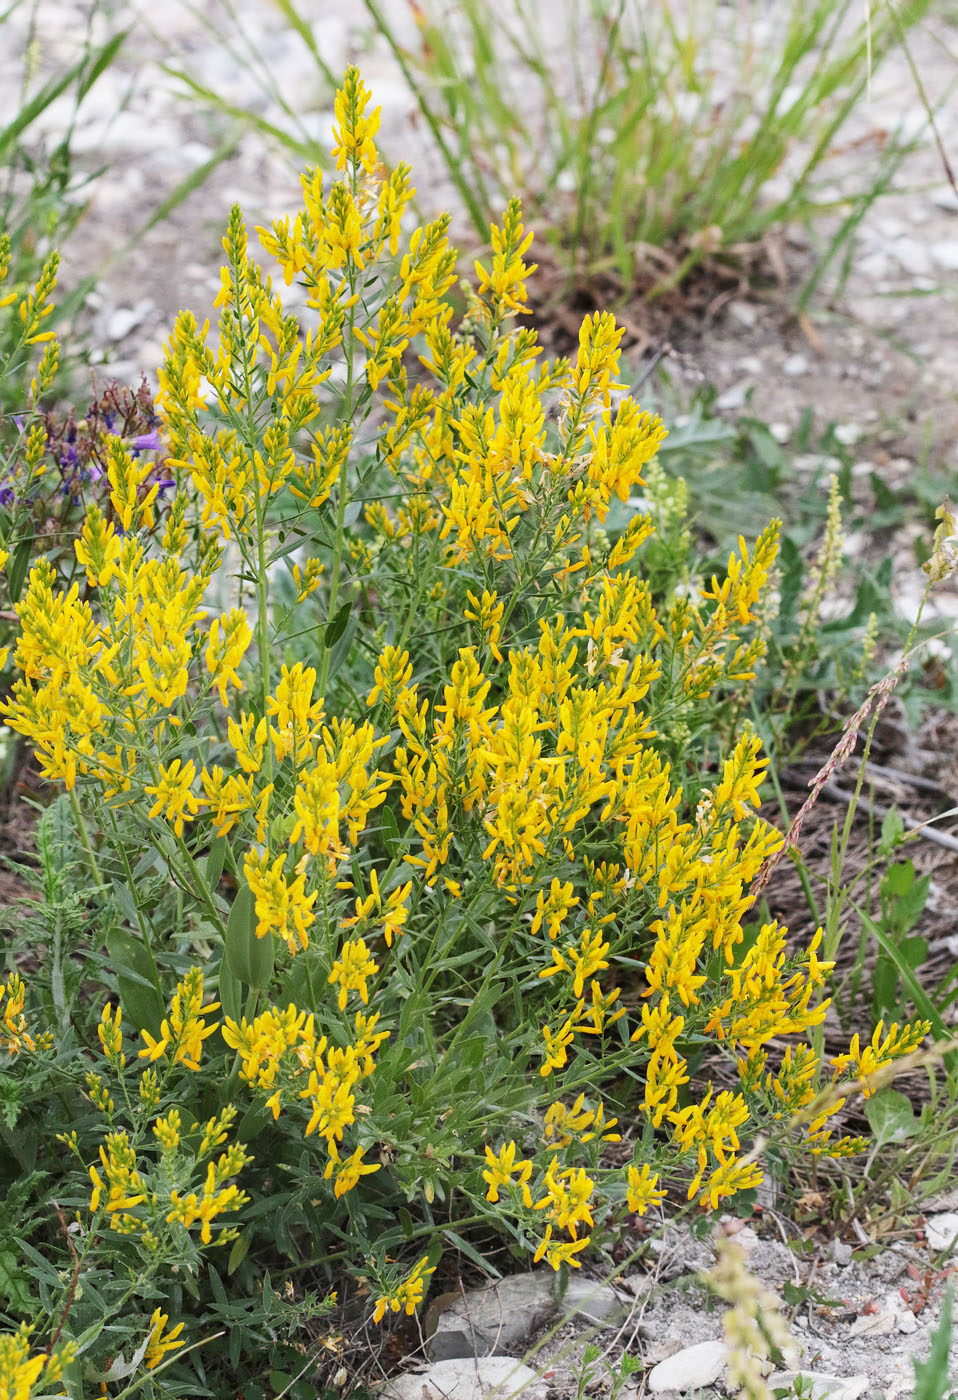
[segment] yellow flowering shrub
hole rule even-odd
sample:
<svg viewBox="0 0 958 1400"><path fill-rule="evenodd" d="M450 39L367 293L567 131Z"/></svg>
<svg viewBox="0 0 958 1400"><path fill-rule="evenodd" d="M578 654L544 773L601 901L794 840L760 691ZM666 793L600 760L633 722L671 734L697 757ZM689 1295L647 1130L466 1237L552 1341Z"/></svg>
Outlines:
<svg viewBox="0 0 958 1400"><path fill-rule="evenodd" d="M31 744L42 774L69 795L63 804L103 927L77 944L89 962L63 1044L38 1039L30 976L13 973L0 988L0 1051L40 1082L60 1075L86 1106L57 1157L74 1225L58 1322L111 1393L110 1341L96 1299L130 1312L138 1364L188 1377L190 1349L219 1328L231 1334L204 1353L205 1385L224 1397L255 1373L257 1341L241 1341L237 1322L261 1317L270 1270L286 1277L289 1329L322 1315L325 1293L349 1277L376 1321L417 1310L444 1249L460 1249L471 1226L494 1227L531 1261L575 1268L625 1220L673 1200L713 1209L763 1180L751 1145L774 1121L801 1115L806 1149L826 1158L860 1146L833 1129L840 1097L809 1113L823 1084L857 1079L918 1045L927 1026L897 1027L827 1066L812 1047L828 1003L819 932L756 922L750 885L783 838L756 814L767 762L755 731L737 720L764 653L779 523L731 555L725 577L696 578L688 562L654 587L642 565L657 522L634 501L667 430L623 390L619 327L607 311L584 319L574 360L550 362L524 326L530 236L512 202L471 285L459 284L445 217L402 237L400 223L413 195L409 169L379 170L371 97L352 68L336 101L336 181L308 168L300 210L257 232L288 293L253 258L239 209L229 217L216 330L181 312L160 371L162 432L175 491L164 499L121 439L110 446L110 509L89 508L76 549L86 584L60 588L47 560L35 563L18 609L17 674L2 718ZM696 1070L706 1044L738 1070L738 1088L716 1091ZM113 1283L82 1298L76 1283L110 1267Z"/></svg>

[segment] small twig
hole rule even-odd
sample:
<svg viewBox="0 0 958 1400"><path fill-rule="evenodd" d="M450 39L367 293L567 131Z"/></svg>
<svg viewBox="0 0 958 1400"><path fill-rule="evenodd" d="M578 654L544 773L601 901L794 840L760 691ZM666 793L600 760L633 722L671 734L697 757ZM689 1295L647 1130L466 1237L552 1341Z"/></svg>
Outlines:
<svg viewBox="0 0 958 1400"><path fill-rule="evenodd" d="M60 1207L54 1204L57 1216L73 1260L73 1275L67 1293L66 1302L58 1324L46 1349L46 1357L50 1357L63 1329L70 1312L76 1293L81 1265L79 1256L69 1232L68 1223Z"/></svg>
<svg viewBox="0 0 958 1400"><path fill-rule="evenodd" d="M916 823L906 835L919 836L943 847L948 850L958 852L958 839L946 833L941 832L925 823ZM821 795L848 804L854 800L854 794L842 788L834 781L827 781L821 789ZM861 805L873 818L883 819L889 815L893 809L880 804L870 802L862 797Z"/></svg>

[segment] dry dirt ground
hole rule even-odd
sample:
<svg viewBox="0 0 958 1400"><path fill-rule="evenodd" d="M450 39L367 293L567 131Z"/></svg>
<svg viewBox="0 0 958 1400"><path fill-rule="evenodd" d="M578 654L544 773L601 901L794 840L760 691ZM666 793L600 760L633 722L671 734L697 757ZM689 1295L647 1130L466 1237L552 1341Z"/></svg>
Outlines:
<svg viewBox="0 0 958 1400"><path fill-rule="evenodd" d="M791 315L791 295L813 263L809 234L795 229L769 250L774 276L759 290L719 283L693 315L678 307L662 345L639 307L624 306L637 378L647 356L665 348L663 367L680 393L714 384L718 410L732 420L747 411L769 423L786 446L809 407L820 425L839 423L864 479L872 469L896 487L929 462L958 479L958 204L907 63L898 55L876 72L869 100L857 111L834 160L833 187L841 194L900 125L917 140L896 181L899 189L868 211L844 285L828 279L803 322ZM108 167L90 188L88 211L65 251L62 282L68 288L89 272L100 277L84 313L101 379L153 377L165 336L182 306L208 316L219 284L220 241L231 203L240 203L252 227L297 207L298 169L293 158L248 132L206 181L153 229L139 237L142 227L189 172L200 169L231 131L227 121L182 98L182 87L160 65L180 66L235 105L272 120L278 113L238 65L227 38L245 31L255 61L267 64L310 130L325 135L332 118L306 50L268 0L235 0L227 7L210 0L200 15L180 0L155 0L152 5L105 5L99 29L130 24L133 32L117 64L98 82L83 106L72 144L82 168ZM392 156L412 159L424 208L453 207L453 199L392 57L366 34L352 0L300 0L331 70L357 60L383 111L383 142ZM846 1313L817 1304L794 1311L798 1329L822 1337L829 1370L867 1372L874 1392L892 1396L908 1390L910 1374L903 1337L847 1336L871 1300L896 1285L905 1263L882 1253L877 1261L817 1262L819 1294L847 1299ZM897 801L920 818L942 802L958 805L954 723L939 715L902 751L891 738L878 758L894 775L871 794L875 803ZM0 47L0 125L15 112L28 22L33 11L42 66L49 68L73 56L90 8L89 0L42 0L37 8L22 3L5 22ZM958 25L943 3L912 40L912 55L937 116L938 136L958 169ZM675 1342L717 1336L718 1320L693 1293L674 1289L648 1305L632 1343L649 1361ZM953 916L958 900L958 868L954 850L922 842L915 863L932 873L935 891L923 929L941 968L958 957ZM752 1259L770 1287L807 1283L810 1265L774 1244L772 1228ZM903 542L894 585L902 611L913 610L920 583L910 540ZM925 1354L941 1291L937 1291L907 1338L907 1353ZM823 806L806 833L807 851L827 859L832 816ZM574 1368L558 1360L552 1381L555 1394L573 1393ZM43 119L48 137L58 136L67 108L57 105ZM945 590L940 606L943 624L955 619L958 601ZM915 1234L902 1249L924 1266L928 1253ZM784 872L776 889L783 904L800 896ZM390 0L399 22L412 23L404 0ZM811 242L826 243L831 230L819 228ZM937 783L934 795L911 780Z"/></svg>

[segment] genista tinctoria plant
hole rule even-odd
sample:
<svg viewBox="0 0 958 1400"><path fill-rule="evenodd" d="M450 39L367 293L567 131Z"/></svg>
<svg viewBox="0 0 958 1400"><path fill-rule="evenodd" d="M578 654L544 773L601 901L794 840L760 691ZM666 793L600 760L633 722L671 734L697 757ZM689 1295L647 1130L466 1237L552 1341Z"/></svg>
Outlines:
<svg viewBox="0 0 958 1400"><path fill-rule="evenodd" d="M285 290L252 258L240 210L229 217L216 332L181 312L159 376L167 497L120 437L109 446L110 511L91 503L75 547L86 581L62 590L40 558L18 608L17 679L2 711L73 813L77 868L96 891L88 937L66 949L81 989L70 1005L48 994L51 956L8 974L0 1007L9 1074L23 1077L18 1136L43 1163L65 1225L36 1224L14 1318L39 1329L4 1342L2 1382L27 1395L55 1341L70 1392L126 1396L144 1382L181 1393L261 1394L264 1361L286 1378L341 1344L319 1324L338 1289L346 1328L416 1312L444 1255L479 1261L494 1232L519 1258L565 1271L606 1250L626 1221L672 1199L711 1211L763 1180L753 1143L778 1121L822 1160L860 1149L831 1122L842 1096L818 1091L868 1074L919 1044L925 1025L885 1028L828 1065L807 1038L827 1009L819 933L754 922L750 884L782 838L755 814L766 763L756 734L734 720L762 661L778 522L731 556L724 578L696 579L690 559L654 593L641 564L654 522L629 504L666 431L620 387L620 331L608 312L585 318L574 361L547 362L523 316L531 236L512 202L471 285L459 284L445 217L402 236L411 172L381 172L374 143L379 115L354 68L336 98L335 182L308 168L301 209L257 234ZM709 1086L715 1056L732 1065L736 1088ZM57 1094L71 1106L54 1129L42 1106Z"/></svg>

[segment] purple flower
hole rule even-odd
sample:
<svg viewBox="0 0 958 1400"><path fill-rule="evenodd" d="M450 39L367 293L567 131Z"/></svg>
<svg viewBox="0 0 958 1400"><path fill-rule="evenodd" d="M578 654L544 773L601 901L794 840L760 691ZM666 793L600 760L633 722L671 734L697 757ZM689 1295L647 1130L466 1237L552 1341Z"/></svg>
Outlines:
<svg viewBox="0 0 958 1400"><path fill-rule="evenodd" d="M143 450L148 451L158 451L162 450L158 432L155 428L151 431L132 439L132 447L139 451Z"/></svg>

